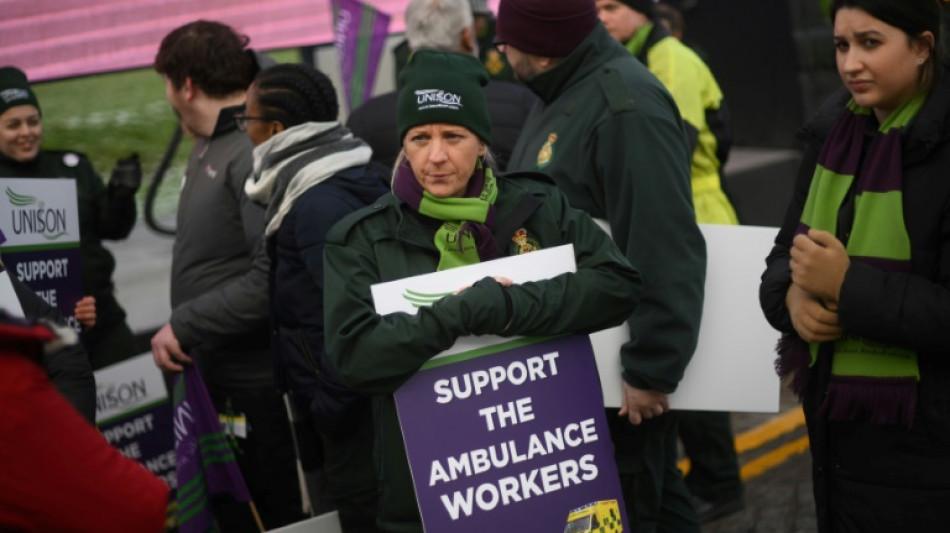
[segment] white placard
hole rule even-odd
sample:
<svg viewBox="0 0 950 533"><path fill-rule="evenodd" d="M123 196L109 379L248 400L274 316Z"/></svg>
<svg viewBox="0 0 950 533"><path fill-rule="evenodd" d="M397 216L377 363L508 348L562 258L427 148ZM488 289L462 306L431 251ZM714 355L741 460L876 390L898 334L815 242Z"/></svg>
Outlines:
<svg viewBox="0 0 950 533"><path fill-rule="evenodd" d="M697 349L676 392L669 397L674 409L749 412L778 412L780 384L774 370L774 349L778 336L765 320L758 303L759 280L777 229L764 227L701 225L707 248L707 269L703 315ZM510 277L515 283L544 279L576 270L572 246L567 245L531 253L374 285L372 292L377 311L382 314L400 311L414 314L416 309L408 298L410 291L432 299L443 293L449 293L489 275ZM621 406L621 373L619 347L629 339L626 324L590 335L598 364L606 407ZM452 348L440 355L448 355L499 343L508 339L492 336L462 337Z"/></svg>
<svg viewBox="0 0 950 533"><path fill-rule="evenodd" d="M148 352L95 371L97 409L96 420L98 424L157 403L167 399L168 395L161 371L155 365L152 354Z"/></svg>
<svg viewBox="0 0 950 533"><path fill-rule="evenodd" d="M342 533L342 530L337 511L332 511L324 514L275 529L267 530L271 533Z"/></svg>
<svg viewBox="0 0 950 533"><path fill-rule="evenodd" d="M0 217L0 229L7 239L3 247L46 246L80 242L80 236L76 184L75 179L33 178L0 178L0 203L4 216Z"/></svg>
<svg viewBox="0 0 950 533"><path fill-rule="evenodd" d="M774 370L775 346L779 335L766 321L759 305L758 292L760 278L765 266L764 260L770 251L776 234L777 228L699 224L707 246L707 268L703 314L696 351L675 393L670 396L670 404L673 409L745 412L778 412L780 381ZM598 364L606 406L619 408L621 401L619 347L630 338L625 325L592 334L591 338Z"/></svg>
<svg viewBox="0 0 950 533"><path fill-rule="evenodd" d="M453 293L462 287L468 286L488 276L501 276L509 278L515 284L552 278L564 272L576 272L573 245L569 244L515 256L511 256L451 269L373 285L371 289L376 311L382 315L398 312L416 314L417 308L413 302L432 302L444 295ZM510 341L512 337L485 335L460 337L452 347L437 356L441 357Z"/></svg>

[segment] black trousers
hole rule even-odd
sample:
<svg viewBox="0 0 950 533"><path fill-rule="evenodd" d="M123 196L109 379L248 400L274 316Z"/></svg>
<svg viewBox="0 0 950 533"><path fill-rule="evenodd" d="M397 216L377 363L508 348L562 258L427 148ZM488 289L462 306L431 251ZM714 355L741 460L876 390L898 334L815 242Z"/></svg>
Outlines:
<svg viewBox="0 0 950 533"><path fill-rule="evenodd" d="M729 412L699 411L673 411L672 415L677 418L679 435L686 455L690 460L690 469L685 479L687 487L693 495L713 503L732 500L743 495L743 485L741 478Z"/></svg>
<svg viewBox="0 0 950 533"><path fill-rule="evenodd" d="M676 418L668 414L645 421L637 426L630 424L627 418L618 416L618 409L607 409L607 417L615 452L628 519L633 533L699 533L699 527L689 493L677 464L677 425Z"/></svg>

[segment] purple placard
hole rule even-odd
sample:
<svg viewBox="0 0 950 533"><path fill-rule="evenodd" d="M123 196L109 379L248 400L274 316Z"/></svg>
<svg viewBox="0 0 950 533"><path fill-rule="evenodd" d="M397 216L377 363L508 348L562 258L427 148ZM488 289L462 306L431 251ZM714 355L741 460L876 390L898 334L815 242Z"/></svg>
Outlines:
<svg viewBox="0 0 950 533"><path fill-rule="evenodd" d="M628 528L593 352L588 335L574 335L527 344L514 342L518 346L464 360L464 354L450 358L459 361L421 370L394 394L423 522L426 532L511 531L564 531L570 511L597 501L616 500L624 530Z"/></svg>
<svg viewBox="0 0 950 533"><path fill-rule="evenodd" d="M176 489L175 469L176 463L173 445L172 420L172 406L167 398L145 409L97 425L98 429L110 444L116 448L124 455L137 461L168 484L172 489ZM103 401L100 394L99 403Z"/></svg>
<svg viewBox="0 0 950 533"><path fill-rule="evenodd" d="M73 316L75 305L82 297L82 285L80 248L76 247L50 250L4 252L3 261L9 274L25 284L42 298L62 312L70 326L76 331L80 331L80 326Z"/></svg>

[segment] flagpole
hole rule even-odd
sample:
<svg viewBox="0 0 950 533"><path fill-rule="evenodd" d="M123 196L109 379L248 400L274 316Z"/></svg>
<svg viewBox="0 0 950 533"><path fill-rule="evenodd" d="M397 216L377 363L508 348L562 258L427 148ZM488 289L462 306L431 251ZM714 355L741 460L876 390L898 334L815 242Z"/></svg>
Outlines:
<svg viewBox="0 0 950 533"><path fill-rule="evenodd" d="M252 499L248 502L250 509L252 513L257 526L262 533L266 531L263 524L255 505Z"/></svg>

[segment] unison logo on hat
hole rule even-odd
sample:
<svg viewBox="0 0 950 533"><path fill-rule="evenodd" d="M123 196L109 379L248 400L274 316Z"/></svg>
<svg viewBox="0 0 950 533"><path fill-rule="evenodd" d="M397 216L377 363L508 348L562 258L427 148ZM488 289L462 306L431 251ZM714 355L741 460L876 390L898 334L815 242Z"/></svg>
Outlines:
<svg viewBox="0 0 950 533"><path fill-rule="evenodd" d="M452 93L439 89L422 89L415 91L419 111L440 108L459 110L463 107L461 96L457 94Z"/></svg>
<svg viewBox="0 0 950 533"><path fill-rule="evenodd" d="M8 103L13 102L19 100L28 100L30 95L28 91L24 89L20 88L8 88L0 92L0 98L3 98L4 103Z"/></svg>

